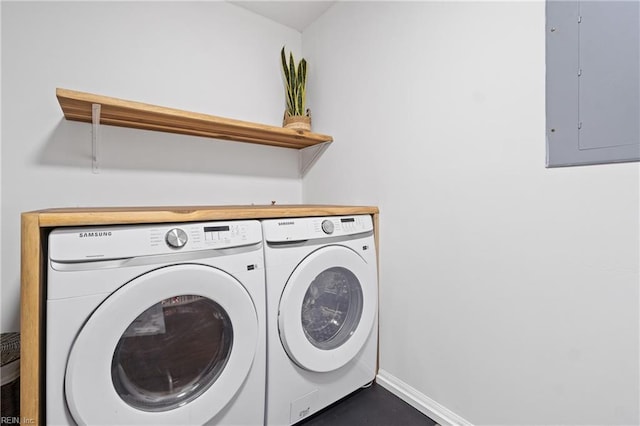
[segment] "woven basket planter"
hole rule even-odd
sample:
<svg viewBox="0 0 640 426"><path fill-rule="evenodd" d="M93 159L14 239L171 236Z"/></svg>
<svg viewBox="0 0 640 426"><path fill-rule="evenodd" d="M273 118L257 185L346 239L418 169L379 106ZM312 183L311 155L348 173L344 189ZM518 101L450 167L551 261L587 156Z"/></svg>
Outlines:
<svg viewBox="0 0 640 426"><path fill-rule="evenodd" d="M288 111L285 111L283 122L283 127L291 129L298 130L311 131L311 116L310 111L311 110L307 109L307 114L302 116L296 115L295 116L289 115Z"/></svg>

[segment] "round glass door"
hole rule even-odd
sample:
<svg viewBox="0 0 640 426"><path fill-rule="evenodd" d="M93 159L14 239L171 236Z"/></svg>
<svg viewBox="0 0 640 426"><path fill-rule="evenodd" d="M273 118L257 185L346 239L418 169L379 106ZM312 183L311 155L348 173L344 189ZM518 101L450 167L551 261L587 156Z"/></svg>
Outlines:
<svg viewBox="0 0 640 426"><path fill-rule="evenodd" d="M296 268L288 279L281 297L279 307L278 324L280 339L289 358L302 368L316 372L326 372L335 370L343 366L353 359L363 347L374 327L377 304L377 292L376 265L367 263L360 255L353 250L343 246L334 245L321 248L308 255Z"/></svg>
<svg viewBox="0 0 640 426"><path fill-rule="evenodd" d="M233 341L233 328L227 312L215 301L197 295L179 295L160 301L143 312L127 327L115 349L111 366L112 381L116 391L125 402L135 408L147 411L167 411L188 403L198 397L213 384L228 361Z"/></svg>
<svg viewBox="0 0 640 426"><path fill-rule="evenodd" d="M356 276L349 270L342 267L333 267L323 271L311 282L302 302L301 315L302 325L305 335L311 344L322 350L329 350L337 348L349 339L358 325L362 314L363 302L363 297L360 283Z"/></svg>

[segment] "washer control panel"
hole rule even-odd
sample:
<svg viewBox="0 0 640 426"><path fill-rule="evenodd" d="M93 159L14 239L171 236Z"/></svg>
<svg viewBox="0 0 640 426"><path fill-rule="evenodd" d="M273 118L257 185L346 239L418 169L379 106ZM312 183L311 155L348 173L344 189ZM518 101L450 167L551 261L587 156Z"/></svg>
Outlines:
<svg viewBox="0 0 640 426"><path fill-rule="evenodd" d="M305 240L346 236L361 234L373 231L373 223L370 215L357 215L352 216L309 217L301 218L271 219L262 221L265 241L272 242L300 241Z"/></svg>
<svg viewBox="0 0 640 426"><path fill-rule="evenodd" d="M162 246L170 248L174 250L196 250L212 248L224 248L245 245L260 241L261 237L260 226L258 221L240 221L236 222L215 222L184 224L178 227L168 228L155 228L149 230L149 243L154 247Z"/></svg>
<svg viewBox="0 0 640 426"><path fill-rule="evenodd" d="M51 260L63 262L116 259L191 251L228 248L256 244L262 241L261 223L257 219L220 222L197 222L174 224L112 226L69 228L60 228L52 231L49 237L49 254Z"/></svg>

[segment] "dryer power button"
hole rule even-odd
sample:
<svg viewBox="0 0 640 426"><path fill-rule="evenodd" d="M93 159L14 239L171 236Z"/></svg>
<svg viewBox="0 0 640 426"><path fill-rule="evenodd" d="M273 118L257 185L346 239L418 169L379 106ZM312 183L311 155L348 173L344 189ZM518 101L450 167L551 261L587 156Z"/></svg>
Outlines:
<svg viewBox="0 0 640 426"><path fill-rule="evenodd" d="M179 228L174 228L166 233L165 240L168 245L173 248L181 248L187 243L188 239L186 232Z"/></svg>
<svg viewBox="0 0 640 426"><path fill-rule="evenodd" d="M324 220L322 223L322 230L327 234L332 234L334 231L334 225L332 221L328 220Z"/></svg>

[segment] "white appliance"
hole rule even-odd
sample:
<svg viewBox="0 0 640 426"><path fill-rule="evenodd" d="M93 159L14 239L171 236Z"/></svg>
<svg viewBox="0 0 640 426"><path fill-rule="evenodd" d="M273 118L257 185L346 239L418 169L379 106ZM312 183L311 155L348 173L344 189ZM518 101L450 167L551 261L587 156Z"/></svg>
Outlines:
<svg viewBox="0 0 640 426"><path fill-rule="evenodd" d="M377 352L377 264L372 219L368 214L359 216L303 218L267 220L262 221L265 244L265 267L267 283L267 394L266 425L291 425L333 403L374 380L376 372Z"/></svg>
<svg viewBox="0 0 640 426"><path fill-rule="evenodd" d="M266 345L265 338L265 289L261 226L259 221L228 221L222 222L65 228L54 229L49 236L46 317L46 424L130 425L137 424L170 424L263 425L264 419Z"/></svg>

